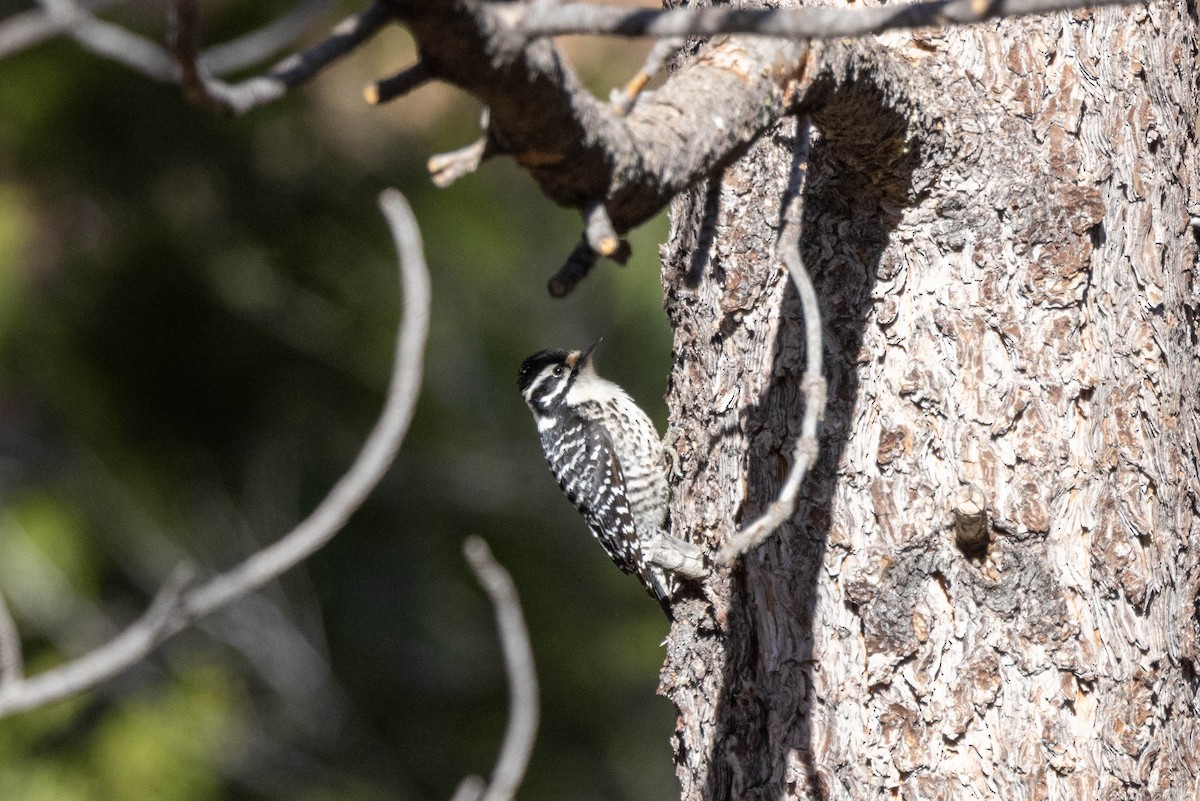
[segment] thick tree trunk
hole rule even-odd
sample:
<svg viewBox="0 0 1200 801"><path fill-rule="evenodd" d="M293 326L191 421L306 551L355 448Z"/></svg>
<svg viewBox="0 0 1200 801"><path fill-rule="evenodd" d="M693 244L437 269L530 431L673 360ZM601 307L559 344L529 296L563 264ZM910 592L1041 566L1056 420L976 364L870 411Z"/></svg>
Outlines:
<svg viewBox="0 0 1200 801"><path fill-rule="evenodd" d="M804 485L799 514L732 572L719 572L682 610L670 641L662 691L679 705L678 770L685 799L1195 799L1200 791L1200 523L1197 244L1189 219L1200 207L1196 146L1198 44L1194 8L1160 0L1148 7L1087 12L932 34L894 34L882 39L884 58L911 77L899 89L883 69L827 77L831 100L815 118L803 192L802 251L821 298L829 395L817 468ZM794 121L787 121L714 182L677 201L662 271L677 344L669 400L677 465L673 512L676 533L717 545L771 502L786 472L801 416L802 349L798 302L772 247L792 190L801 184ZM972 484L987 502L987 542L958 541L955 508Z"/></svg>

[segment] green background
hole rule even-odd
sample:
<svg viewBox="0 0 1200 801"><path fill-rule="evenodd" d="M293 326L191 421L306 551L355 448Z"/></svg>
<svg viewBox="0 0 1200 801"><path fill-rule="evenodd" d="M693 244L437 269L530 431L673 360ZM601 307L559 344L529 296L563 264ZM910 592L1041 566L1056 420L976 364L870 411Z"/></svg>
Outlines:
<svg viewBox="0 0 1200 801"><path fill-rule="evenodd" d="M227 567L300 521L348 466L382 406L398 309L395 258L375 197L387 185L406 192L422 225L435 303L422 396L402 454L377 491L332 544L268 590L172 640L143 665L78 698L0 721L0 800L449 799L462 775L490 771L505 723L507 693L491 610L460 555L465 537L480 534L512 573L524 603L540 677L543 721L522 799L645 799L677 794L671 767L672 708L654 693L668 623L637 583L612 567L549 477L514 379L520 360L541 347L582 346L603 335L597 368L638 397L662 430L670 344L655 259L663 218L636 232L628 268L602 263L572 297L556 302L543 288L580 235L578 214L553 207L513 163L499 159L445 191L430 185L424 160L477 138L479 107L448 87L427 87L382 109L361 102L361 86L405 66L412 47L394 28L278 104L231 121L187 105L178 92L58 39L0 60L0 587L19 621L31 673L85 652L134 619L175 564L188 560L205 572ZM571 44L572 59L599 96L632 75L645 48ZM283 2L205 4L205 37L214 42L253 29L288 7ZM155 38L163 34L153 3L107 15ZM0 1L0 20L31 6Z"/></svg>

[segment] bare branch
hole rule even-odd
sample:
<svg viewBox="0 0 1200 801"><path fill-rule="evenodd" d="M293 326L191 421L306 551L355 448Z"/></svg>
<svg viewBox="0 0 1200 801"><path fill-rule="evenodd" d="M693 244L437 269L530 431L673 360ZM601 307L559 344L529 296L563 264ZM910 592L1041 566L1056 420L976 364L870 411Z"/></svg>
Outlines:
<svg viewBox="0 0 1200 801"><path fill-rule="evenodd" d="M121 26L99 20L87 9L74 0L39 0L40 5L46 10L50 17L60 23L81 46L92 52L126 66L160 82L174 82L177 78L177 67L171 55L160 45Z"/></svg>
<svg viewBox="0 0 1200 801"><path fill-rule="evenodd" d="M147 610L138 620L103 646L77 659L29 678L0 686L0 716L39 707L66 697L93 686L138 663L152 651L155 646L172 633L172 626L183 627L180 621L182 589L191 575L191 568L179 568L164 585Z"/></svg>
<svg viewBox="0 0 1200 801"><path fill-rule="evenodd" d="M189 100L222 113L239 115L281 98L290 90L309 80L323 69L367 40L393 18L385 2L378 0L361 13L345 19L334 28L330 36L310 49L282 60L265 74L234 84L218 80L199 64L199 36L196 0L174 0L171 39L179 67L181 83Z"/></svg>
<svg viewBox="0 0 1200 801"><path fill-rule="evenodd" d="M780 234L780 241L783 245L783 260L799 296L805 327L805 352L806 364L801 383L804 399L804 413L801 424L801 431L794 448L792 465L777 498L761 515L733 537L718 552L716 561L727 566L768 538L778 527L795 513L799 489L808 470L815 461L818 453L817 425L823 416L826 399L826 384L823 374L823 342L819 309L816 293L801 256L799 242L802 197L810 144L811 128L809 120L805 118L799 121L795 144L794 168L795 175L790 200L785 208L786 222Z"/></svg>
<svg viewBox="0 0 1200 801"><path fill-rule="evenodd" d="M381 80L364 88L364 97L370 105L379 105L403 96L429 81L433 77L424 61L417 63L388 78Z"/></svg>
<svg viewBox="0 0 1200 801"><path fill-rule="evenodd" d="M538 689L531 645L515 587L510 576L492 555L485 541L477 537L471 537L464 544L464 554L494 607L510 690L510 704L508 720L498 759L486 789L482 789L476 777L466 777L453 798L461 800L478 798L482 801L511 801L523 778L535 741L538 723Z"/></svg>
<svg viewBox="0 0 1200 801"><path fill-rule="evenodd" d="M43 8L18 13L0 22L0 59L66 32L75 21L71 16L53 13ZM93 0L80 4L82 8L91 13L96 13L121 3L124 0Z"/></svg>
<svg viewBox="0 0 1200 801"><path fill-rule="evenodd" d="M674 536L664 533L643 546L644 557L649 564L656 566L668 572L677 574L685 578L694 580L704 577L708 572L704 562L704 551L698 546Z"/></svg>
<svg viewBox="0 0 1200 801"><path fill-rule="evenodd" d="M216 577L187 596L188 611L195 615L207 614L231 600L255 590L308 557L332 538L380 480L398 451L411 419L420 386L422 357L429 324L430 286L417 223L407 202L397 190L389 189L380 194L380 206L391 228L401 267L404 298L403 318L398 332L389 394L380 418L353 465L310 516L280 540L255 554L233 569Z"/></svg>
<svg viewBox="0 0 1200 801"><path fill-rule="evenodd" d="M392 378L382 414L353 464L316 509L306 519L279 540L191 591L181 592L186 578L177 571L142 617L114 639L80 658L29 678L0 685L0 716L36 707L90 688L137 663L162 641L233 600L256 590L306 558L333 538L383 476L398 451L412 417L421 379L423 351L429 324L430 288L418 227L409 207L398 191L389 189L380 195L380 206L392 231L399 258L404 297L403 317L398 329Z"/></svg>
<svg viewBox="0 0 1200 801"><path fill-rule="evenodd" d="M795 513L797 495L807 471L815 460L818 452L817 425L823 414L826 397L826 383L822 373L822 334L816 293L800 255L798 240L784 251L784 259L799 296L804 315L805 331L806 368L802 380L805 406L800 435L795 446L792 466L778 497L763 514L731 539L718 553L718 562L728 565L769 537L778 527Z"/></svg>
<svg viewBox="0 0 1200 801"><path fill-rule="evenodd" d="M648 83L663 70L668 59L680 49L685 41L682 37L669 37L660 40L652 47L638 73L620 90L613 90L609 100L618 114L627 115Z"/></svg>
<svg viewBox="0 0 1200 801"><path fill-rule="evenodd" d="M585 278L595 264L599 257L595 250L591 247L584 237L568 257L566 261L558 271L548 282L548 290L550 295L557 298L564 297L572 292L579 282Z"/></svg>
<svg viewBox="0 0 1200 801"><path fill-rule="evenodd" d="M727 34L754 34L799 39L830 39L868 35L888 30L971 24L995 18L1023 16L1106 5L1135 4L1142 0L939 0L895 6L849 9L810 6L784 9L713 7L658 10L577 3L563 4L542 3L516 4L506 8L503 16L512 28L530 38L574 34L669 37Z"/></svg>
<svg viewBox="0 0 1200 801"><path fill-rule="evenodd" d="M315 21L337 5L337 0L306 0L261 28L228 41L203 49L198 58L200 68L209 74L218 76L241 70L263 61L282 50L305 33Z"/></svg>
<svg viewBox="0 0 1200 801"><path fill-rule="evenodd" d="M0 688L19 683L23 679L24 669L20 636L13 618L2 595L0 595Z"/></svg>
<svg viewBox="0 0 1200 801"><path fill-rule="evenodd" d="M440 188L446 188L461 178L477 170L488 155L488 139L486 134L473 143L457 150L432 156L427 163L427 168L434 184Z"/></svg>
<svg viewBox="0 0 1200 801"><path fill-rule="evenodd" d="M578 284L587 276L598 260L600 255L589 242L586 231L584 235L560 268L548 281L547 288L550 295L556 298L562 298L574 291ZM610 260L620 265L625 265L632 254L631 247L627 239L618 239L616 249L606 257Z"/></svg>
<svg viewBox="0 0 1200 801"><path fill-rule="evenodd" d="M594 203L587 208L584 213L585 226L584 237L591 248L601 256L610 256L616 252L620 244L620 239L606 210L603 203Z"/></svg>
<svg viewBox="0 0 1200 801"><path fill-rule="evenodd" d="M988 501L985 492L976 483L967 483L956 492L952 504L951 510L954 522L954 535L956 545L963 554L973 558L980 558L986 555L990 538L987 522Z"/></svg>

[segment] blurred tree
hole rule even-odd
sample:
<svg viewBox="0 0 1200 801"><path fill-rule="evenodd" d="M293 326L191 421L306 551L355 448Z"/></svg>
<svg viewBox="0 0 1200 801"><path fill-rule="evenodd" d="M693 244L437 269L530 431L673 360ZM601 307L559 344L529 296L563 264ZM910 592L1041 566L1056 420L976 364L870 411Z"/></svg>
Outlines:
<svg viewBox="0 0 1200 801"><path fill-rule="evenodd" d="M396 316L395 259L373 197L386 182L404 186L419 214L436 289L425 389L402 459L337 542L276 586L165 646L145 667L105 685L101 693L0 723L0 799L39 799L152 798L307 799L448 798L462 774L486 771L494 756L508 703L490 613L461 558L461 539L472 531L486 536L524 593L542 681L543 728L523 798L558 798L582 776L595 777L579 798L671 796L669 703L653 696L665 625L658 610L612 571L546 470L514 379L521 358L539 348L607 339L599 358L664 423L662 394L669 344L652 257L663 223L637 233L633 265L600 273L590 290L562 306L525 278L554 270L576 235L569 214L553 214L511 166L498 165L435 197L422 174L424 154L451 146L476 125L477 107L432 86L408 109L370 109L358 100L360 88L412 46L398 35L367 47L312 89L232 124L181 103L177 89L155 86L60 39L0 61L0 382L0 584L23 632L31 672L93 647L131 619L175 563L188 558L212 569L228 566L297 523L345 469L379 411ZM250 30L286 5L225 3L205 10L214 39ZM578 56L598 86L620 79L609 48ZM145 30L162 29L156 8L121 8L117 19Z"/></svg>

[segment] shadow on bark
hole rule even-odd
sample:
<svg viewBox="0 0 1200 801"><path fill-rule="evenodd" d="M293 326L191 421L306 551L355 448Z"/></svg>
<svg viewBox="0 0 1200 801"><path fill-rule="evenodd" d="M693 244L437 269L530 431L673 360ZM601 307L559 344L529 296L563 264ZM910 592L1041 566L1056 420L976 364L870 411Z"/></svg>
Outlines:
<svg viewBox="0 0 1200 801"><path fill-rule="evenodd" d="M877 278L897 268L883 263L883 253L903 207L913 201L913 174L921 155L905 141L906 120L863 80L853 90L842 89L812 122L816 132L810 148L803 192L801 251L819 295L823 322L828 399L820 436L820 458L802 488L798 514L773 537L744 559L731 605L722 693L716 713L717 734L703 796L706 801L830 797L828 784L839 772L826 743L815 741L823 727L814 724L814 715L835 715L837 711L821 707L813 689L813 621L818 583L828 540L837 466L848 439L859 388L855 366L872 309L872 291ZM774 380L759 404L746 410L743 420L748 441L747 502L741 519L750 521L774 498L786 471L802 417L803 325L796 291L789 283L775 347Z"/></svg>

